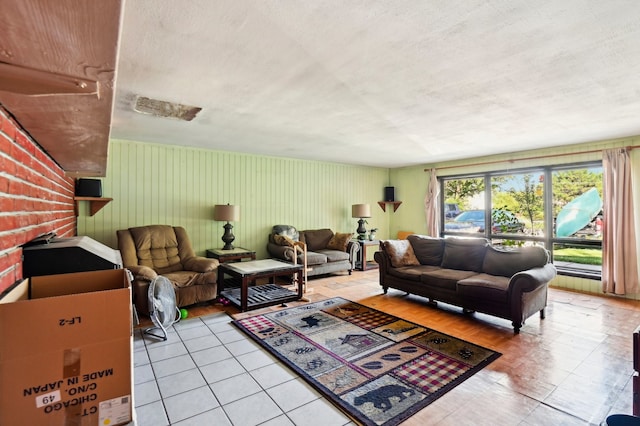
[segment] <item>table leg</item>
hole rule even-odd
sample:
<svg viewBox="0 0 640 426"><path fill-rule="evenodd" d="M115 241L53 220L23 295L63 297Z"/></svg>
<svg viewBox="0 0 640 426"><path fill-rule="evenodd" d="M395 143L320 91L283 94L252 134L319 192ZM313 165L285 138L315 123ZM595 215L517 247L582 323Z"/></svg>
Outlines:
<svg viewBox="0 0 640 426"><path fill-rule="evenodd" d="M219 297L224 289L224 272L219 271L219 272L217 275L217 294Z"/></svg>
<svg viewBox="0 0 640 426"><path fill-rule="evenodd" d="M361 246L362 249L361 254L362 254L361 261L361 269L362 271L366 271L367 267L367 254L366 252L367 248L367 244L364 244L364 242Z"/></svg>
<svg viewBox="0 0 640 426"><path fill-rule="evenodd" d="M249 278L245 276L245 277L242 278L241 289L241 311L243 312L247 311L248 305L248 290Z"/></svg>
<svg viewBox="0 0 640 426"><path fill-rule="evenodd" d="M305 278L304 279L305 274L301 271L300 271L293 275L295 276L294 277L298 276L296 280L298 285L298 299L301 299L303 296L306 283Z"/></svg>

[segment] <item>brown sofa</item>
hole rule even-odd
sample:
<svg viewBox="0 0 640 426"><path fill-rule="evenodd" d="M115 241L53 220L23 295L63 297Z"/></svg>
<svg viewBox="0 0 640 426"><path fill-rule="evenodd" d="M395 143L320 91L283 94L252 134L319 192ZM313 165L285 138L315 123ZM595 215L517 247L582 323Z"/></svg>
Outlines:
<svg viewBox="0 0 640 426"><path fill-rule="evenodd" d="M433 303L440 301L462 307L466 313L476 311L511 320L514 332L518 333L527 318L538 311L544 320L547 298L548 284L556 276L556 268L550 263L548 251L539 246L503 249L492 246L486 239L464 238L434 238L411 234L406 240L388 240L380 242L380 250L373 255L379 266L379 278L385 294L390 287L428 298Z"/></svg>
<svg viewBox="0 0 640 426"><path fill-rule="evenodd" d="M121 253L124 267L130 270L134 277L133 286L133 297L136 308L139 313L149 315L148 296L149 283L160 274L172 282L175 292L178 307L183 307L215 299L217 295L217 274L218 260L196 256L188 236L184 228L176 226L162 225L151 225L126 229L117 231L118 247Z"/></svg>
<svg viewBox="0 0 640 426"><path fill-rule="evenodd" d="M299 231L294 227L289 225L275 225L268 239L267 250L271 257L284 260L293 263L296 251L290 241L299 241L305 243L307 248L307 256L308 276L313 276L346 271L351 274L355 266L359 244L351 240L352 234L335 233L330 229L323 229ZM299 264L303 263L302 254L298 250L297 255Z"/></svg>

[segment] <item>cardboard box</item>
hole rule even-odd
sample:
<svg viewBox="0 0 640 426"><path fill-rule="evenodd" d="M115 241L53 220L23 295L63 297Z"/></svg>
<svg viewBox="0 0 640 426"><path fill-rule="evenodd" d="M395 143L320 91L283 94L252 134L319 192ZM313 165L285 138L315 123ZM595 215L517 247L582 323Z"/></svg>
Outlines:
<svg viewBox="0 0 640 426"><path fill-rule="evenodd" d="M0 425L112 425L126 424L132 420L133 401L132 326L132 311L130 282L125 269L119 269L33 277L22 282L0 298Z"/></svg>

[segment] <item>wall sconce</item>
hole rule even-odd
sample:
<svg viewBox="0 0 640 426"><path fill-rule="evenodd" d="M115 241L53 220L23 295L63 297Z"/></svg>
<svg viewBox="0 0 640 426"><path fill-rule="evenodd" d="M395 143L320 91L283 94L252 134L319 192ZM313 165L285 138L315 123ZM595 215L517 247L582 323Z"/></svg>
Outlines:
<svg viewBox="0 0 640 426"><path fill-rule="evenodd" d="M371 210L369 204L353 204L352 207L352 218L359 218L358 223L358 227L356 231L358 235L358 239L362 240L366 239L366 229L364 225L367 221L363 218L371 218Z"/></svg>
<svg viewBox="0 0 640 426"><path fill-rule="evenodd" d="M230 250L234 249L232 242L236 239L232 232L233 226L229 222L235 221L239 221L239 207L227 204L228 205L215 205L214 208L213 219L216 221L224 221L228 222L223 226L225 230L221 240L225 243L223 250Z"/></svg>

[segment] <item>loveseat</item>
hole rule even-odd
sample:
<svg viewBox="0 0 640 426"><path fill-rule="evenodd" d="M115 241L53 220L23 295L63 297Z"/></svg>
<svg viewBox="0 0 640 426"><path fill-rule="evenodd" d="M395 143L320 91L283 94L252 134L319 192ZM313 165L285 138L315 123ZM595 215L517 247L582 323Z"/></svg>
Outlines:
<svg viewBox="0 0 640 426"><path fill-rule="evenodd" d="M294 246L295 241L305 243L308 269L307 276L314 276L345 271L351 274L355 266L359 244L351 240L353 235L349 233L335 233L330 229L322 229L298 231L295 227L288 225L275 225L268 237L267 251L271 257L284 260L290 262L294 262L294 256L297 256L297 263L303 264L303 252Z"/></svg>
<svg viewBox="0 0 640 426"><path fill-rule="evenodd" d="M465 312L481 312L512 321L514 332L518 333L525 320L537 312L544 319L547 298L548 284L556 276L556 270L550 259L548 251L541 246L529 246L514 248L502 248L491 245L486 239L472 238L433 238L414 234L407 237L407 240L388 240L380 242L380 250L373 255L378 264L380 284L385 294L390 287L424 297L434 304L438 301L462 307Z"/></svg>

